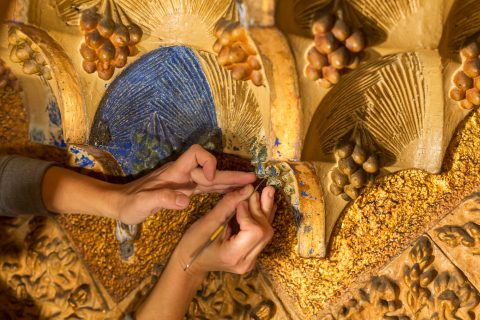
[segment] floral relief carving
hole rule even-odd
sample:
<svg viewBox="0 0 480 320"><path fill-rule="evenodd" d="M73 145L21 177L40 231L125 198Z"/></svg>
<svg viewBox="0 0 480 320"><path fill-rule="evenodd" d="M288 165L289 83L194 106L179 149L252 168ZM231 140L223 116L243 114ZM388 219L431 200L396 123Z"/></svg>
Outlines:
<svg viewBox="0 0 480 320"><path fill-rule="evenodd" d="M422 236L410 250L406 260L398 265L403 265L403 273L394 272L399 279L393 279L384 275L375 277L351 299L337 310L337 316L330 314L323 320L344 319L378 319L401 320L414 319L423 320L458 319L476 319L478 315L476 308L480 301L479 294L460 271L454 267L449 269L446 264L435 263L435 251L429 237ZM395 260L392 266L386 267L395 269Z"/></svg>
<svg viewBox="0 0 480 320"><path fill-rule="evenodd" d="M468 247L471 254L476 255L480 255L480 225L471 221L460 226L456 225L446 225L435 229L436 234L440 240L442 242L453 248L460 246Z"/></svg>
<svg viewBox="0 0 480 320"><path fill-rule="evenodd" d="M277 308L275 304L268 296L265 290L265 286L257 269L243 276L228 273L216 272L211 272L198 291L191 304L186 319L255 319L264 320L273 319L277 312Z"/></svg>
<svg viewBox="0 0 480 320"><path fill-rule="evenodd" d="M0 314L0 318L40 318L57 319L90 317L105 311L107 307L103 298L97 290L75 252L61 234L52 226L53 222L42 217L38 217L26 221L22 218L14 219L12 224L5 226L2 220L2 232L7 232L13 236L4 241L0 241L0 251L2 252L0 260L0 270L1 278L5 281L0 284L0 303L7 306ZM18 240L22 228L28 228L23 240Z"/></svg>

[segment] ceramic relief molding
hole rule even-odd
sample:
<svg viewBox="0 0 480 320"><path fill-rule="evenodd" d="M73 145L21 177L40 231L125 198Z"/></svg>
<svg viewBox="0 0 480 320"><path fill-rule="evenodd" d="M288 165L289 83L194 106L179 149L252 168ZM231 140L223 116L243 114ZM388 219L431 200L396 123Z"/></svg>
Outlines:
<svg viewBox="0 0 480 320"><path fill-rule="evenodd" d="M333 304L344 306L331 313L333 318L370 319L433 319L478 317L476 234L479 220L472 216L435 225L467 195L480 189L480 113L476 107L468 113L450 106L448 91L452 76L444 66L456 67L459 48L479 31L479 1L361 0L280 0L254 3L268 14L264 22L248 27L248 42L256 51L235 52L233 65L253 67L228 70L220 64L214 51L216 26L228 20L226 28L244 39L246 29L239 22L243 7L251 1L159 0L59 0L47 6L42 0L17 1L25 5L25 24L11 23L42 49L53 78L21 77L50 85L59 107L70 164L115 175L137 175L175 157L194 142L218 153L220 168L250 170L249 161L258 160L278 188L274 239L258 259L258 276L266 281L262 288L254 278L214 274L202 287L190 309L193 318L238 317L321 319ZM148 293L185 229L219 200L218 194L196 196L187 210L159 212L144 223L136 235L122 233L115 221L90 216L70 215L55 217L65 232L65 246L77 252L87 278L66 288L42 314L89 318L105 310L102 300L111 308L99 317L132 309L131 301ZM309 61L305 56L312 45L312 25L319 20L318 12L342 12L342 19L331 19L335 42L347 35L347 27L364 31L365 61L341 77L328 91L303 76ZM113 81L100 81L82 70L82 60L95 58L90 49L99 44L84 35L96 32L109 11L113 22L117 13L124 27L134 20L144 35L136 46L145 54L129 58L130 65L116 74L111 66L117 47L102 48L102 76ZM348 195L348 203L330 192L335 167L344 170L335 193ZM41 284L42 295L35 293L35 304L52 303L53 290ZM257 137L263 147L254 160L247 151ZM0 99L18 104L20 94L10 99L13 90L7 86ZM53 251L42 255L63 256L64 245L52 245ZM340 67L345 54L331 55L331 62ZM5 116L3 132L19 124ZM9 286L16 289L21 282L34 293L28 282L16 278ZM316 35L322 48L329 44L321 30ZM121 28L119 47L125 47L127 33ZM54 264L69 269L70 259L59 262L52 258ZM125 255L119 254L119 242L128 243ZM105 19L102 32L110 33L111 24ZM2 59L9 59L10 50L0 49ZM260 87L250 76L262 74ZM431 228L430 237L417 239ZM9 141L25 141L17 138L7 134ZM224 153L238 154L246 159L235 158ZM23 259L21 254L7 263ZM78 32L83 11L85 20ZM27 311L34 304L27 299ZM37 88L23 89L36 94ZM285 305L286 317L279 311Z"/></svg>
<svg viewBox="0 0 480 320"><path fill-rule="evenodd" d="M12 219L2 218L2 233L16 236L18 240L12 238L0 240L0 249L2 253L0 260L2 281L0 299L2 306L0 313L1 317L6 319L19 317L34 318L48 318L52 319L100 316L108 309L105 301L74 249L70 247L66 238L53 221L40 217L29 219L22 218Z"/></svg>
<svg viewBox="0 0 480 320"><path fill-rule="evenodd" d="M360 29L351 29L339 15L333 15L329 13L322 13L313 24L312 28L312 32L314 36L314 45L311 46L306 53L307 64L304 71L304 75L309 79L316 82L321 86L325 88L329 88L340 81L340 75L350 69L356 69L362 58L362 52L366 46L366 40L364 34Z"/></svg>
<svg viewBox="0 0 480 320"><path fill-rule="evenodd" d="M287 317L281 305L271 293L259 271L255 269L249 273L243 276L220 272L211 272L198 291L192 302L186 315L187 319L207 318L208 319L236 319L240 320L259 319L266 320L283 318Z"/></svg>
<svg viewBox="0 0 480 320"><path fill-rule="evenodd" d="M361 128L355 128L352 134L348 133L346 137L340 138L335 147L334 152L336 160L336 167L332 170L330 175L331 179L329 190L334 196L340 196L343 200L348 201L356 199L363 188L368 184L372 184L379 172L380 168L380 162L374 142L368 139L363 133Z"/></svg>
<svg viewBox="0 0 480 320"><path fill-rule="evenodd" d="M472 283L478 288L480 288L480 276L477 271L477 267L480 262L480 199L478 194L474 194L451 213L429 232L430 236L445 253L465 274Z"/></svg>
<svg viewBox="0 0 480 320"><path fill-rule="evenodd" d="M50 67L48 65L45 57L40 48L37 44L33 43L31 39L21 31L14 27L10 27L8 33L9 48L11 48L10 55L10 60L15 63L18 63L22 65L22 70L25 74L32 75L34 74L39 76L46 80L51 80L52 78Z"/></svg>
<svg viewBox="0 0 480 320"><path fill-rule="evenodd" d="M470 284L461 271L456 268L431 241L428 237L423 236L415 243L413 247L391 262L378 276L373 279L338 310L336 314L327 315L324 319L390 319L394 320L425 319L437 320L442 319L476 319L479 313L480 296L478 291Z"/></svg>
<svg viewBox="0 0 480 320"><path fill-rule="evenodd" d="M101 79L105 80L109 80L113 75L115 68L123 68L127 63L128 57L138 54L137 44L142 40L143 32L139 26L131 22L130 18L125 14L120 5L114 1L108 0L103 0L98 5L99 9L96 7L91 7L82 11L79 24L81 30L84 35L84 41L81 45L80 52L83 58L82 66L86 73L92 73L96 72Z"/></svg>
<svg viewBox="0 0 480 320"><path fill-rule="evenodd" d="M465 109L469 110L476 106L480 105L480 47L479 49L480 41L480 37L476 38L467 43L460 51L462 61L463 61L461 69L454 74L452 81L454 86L449 93L451 99L458 101L460 106Z"/></svg>
<svg viewBox="0 0 480 320"><path fill-rule="evenodd" d="M254 85L259 86L263 84L262 66L257 56L257 52L248 34L247 29L238 22L233 21L221 20L217 25L215 31L215 35L217 39L213 47L213 51L218 54L218 63L225 68L231 71L233 80L251 80Z"/></svg>

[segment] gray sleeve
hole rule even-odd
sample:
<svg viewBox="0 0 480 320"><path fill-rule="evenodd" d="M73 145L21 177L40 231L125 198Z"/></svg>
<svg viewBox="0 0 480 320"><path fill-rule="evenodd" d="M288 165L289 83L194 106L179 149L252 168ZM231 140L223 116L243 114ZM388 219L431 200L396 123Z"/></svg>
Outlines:
<svg viewBox="0 0 480 320"><path fill-rule="evenodd" d="M43 177L47 169L55 163L14 156L2 156L0 159L0 216L9 216L13 217L25 214L42 215L52 215L44 206L41 193L41 189Z"/></svg>

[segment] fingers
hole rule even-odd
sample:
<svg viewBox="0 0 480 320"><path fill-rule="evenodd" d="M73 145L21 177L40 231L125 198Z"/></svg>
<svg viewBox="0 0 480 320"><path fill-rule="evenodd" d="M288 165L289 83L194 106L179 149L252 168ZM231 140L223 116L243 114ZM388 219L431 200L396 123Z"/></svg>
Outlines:
<svg viewBox="0 0 480 320"><path fill-rule="evenodd" d="M171 209L176 210L185 209L188 205L190 200L187 196L180 192L175 191L171 189L158 189L145 192L143 196L144 207L154 208Z"/></svg>
<svg viewBox="0 0 480 320"><path fill-rule="evenodd" d="M175 163L175 168L182 171L182 172L189 173L200 165L203 169L202 170L205 177L208 181L212 181L215 177L216 166L217 162L215 157L210 153L199 145L196 144L191 146L188 150L179 157Z"/></svg>
<svg viewBox="0 0 480 320"><path fill-rule="evenodd" d="M275 188L271 186L266 186L262 191L261 200L261 204L262 210L265 214L270 224L272 223L275 211L276 211L274 207L275 206L274 202Z"/></svg>
<svg viewBox="0 0 480 320"><path fill-rule="evenodd" d="M256 180L256 175L252 172L226 171L216 171L214 180L208 180L203 169L197 168L191 171L190 175L192 179L197 185L198 192L221 192L223 193L228 191L232 188L239 187L252 183Z"/></svg>
<svg viewBox="0 0 480 320"><path fill-rule="evenodd" d="M234 212L236 208L239 203L245 200L250 196L253 191L253 185L247 185L241 189L236 191L231 192L225 195L212 210L211 210L209 214L205 216L205 219L208 224L207 228L212 228L213 231L219 224L224 223L229 216Z"/></svg>

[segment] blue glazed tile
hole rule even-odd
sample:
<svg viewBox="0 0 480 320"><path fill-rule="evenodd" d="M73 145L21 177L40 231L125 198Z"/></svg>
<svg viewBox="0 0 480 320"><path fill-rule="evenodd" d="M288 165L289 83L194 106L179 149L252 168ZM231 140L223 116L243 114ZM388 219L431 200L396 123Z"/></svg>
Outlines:
<svg viewBox="0 0 480 320"><path fill-rule="evenodd" d="M127 175L135 174L154 167L174 157L194 143L212 146L217 149L221 149L221 132L216 119L215 108L209 85L198 60L190 48L179 46L159 48L146 54L127 68L109 85L97 111L91 131L90 143L109 151L117 160Z"/></svg>

